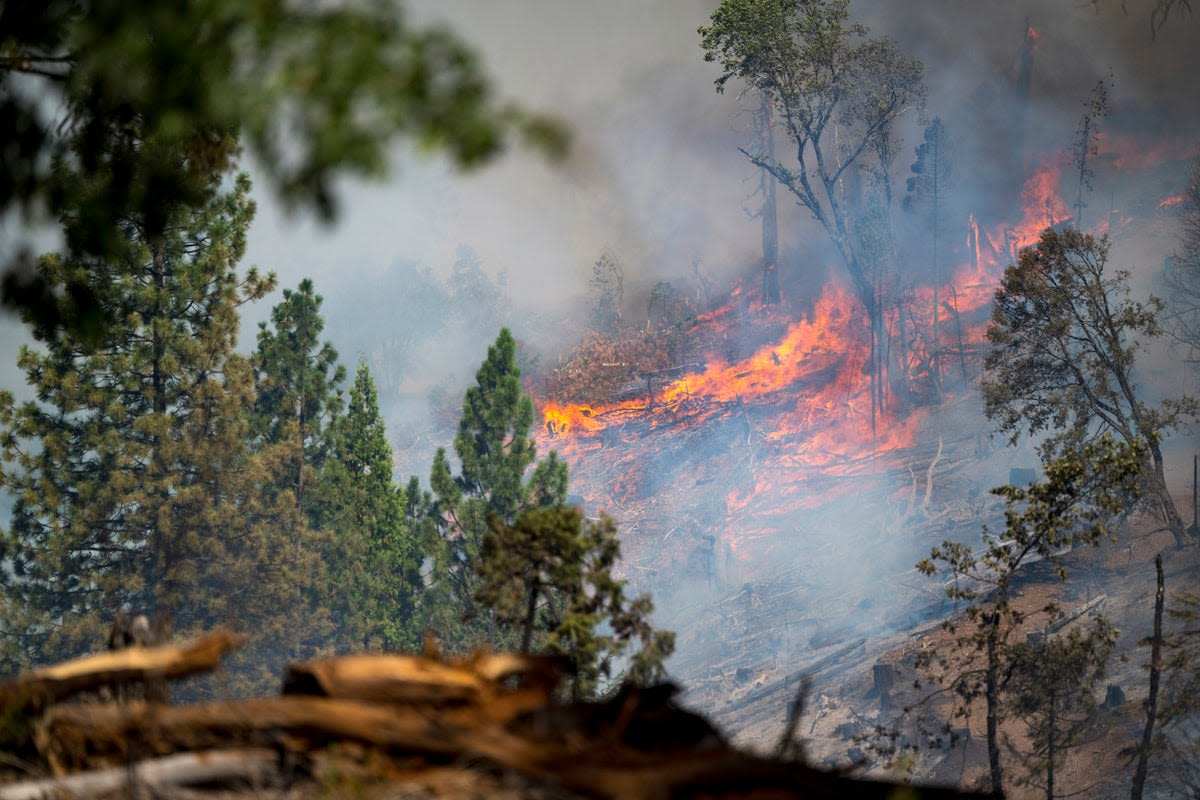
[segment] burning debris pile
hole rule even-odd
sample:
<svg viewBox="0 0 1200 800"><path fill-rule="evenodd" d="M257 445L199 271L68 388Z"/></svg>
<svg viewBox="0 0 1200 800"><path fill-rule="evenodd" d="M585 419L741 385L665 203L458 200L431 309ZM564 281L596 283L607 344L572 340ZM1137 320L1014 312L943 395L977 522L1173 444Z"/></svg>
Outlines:
<svg viewBox="0 0 1200 800"><path fill-rule="evenodd" d="M565 702L559 699L560 668L554 659L482 652L461 660L391 654L359 655L294 664L286 672L281 696L177 706L148 700L153 685L211 670L241 639L218 631L181 645L141 646L90 656L16 677L0 685L5 757L0 774L0 798L113 797L144 789L158 796L229 796L229 790L257 797L312 797L379 791L394 796L584 797L623 798L754 796L773 797L893 797L896 787L814 770L793 759L753 757L730 746L704 718L673 705L674 687L626 688L600 702ZM956 797L952 791L922 790L924 797Z"/></svg>

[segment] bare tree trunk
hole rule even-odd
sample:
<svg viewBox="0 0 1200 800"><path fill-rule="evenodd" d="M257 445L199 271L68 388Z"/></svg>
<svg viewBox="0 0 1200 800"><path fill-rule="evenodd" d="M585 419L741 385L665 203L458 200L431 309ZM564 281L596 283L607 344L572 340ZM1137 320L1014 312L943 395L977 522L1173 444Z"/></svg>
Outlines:
<svg viewBox="0 0 1200 800"><path fill-rule="evenodd" d="M1184 523L1174 504L1165 481L1164 462L1161 447L1157 441L1151 440L1149 444L1149 449L1153 465L1153 469L1150 478L1154 485L1153 489L1159 500L1163 518L1179 545L1185 544L1187 540Z"/></svg>
<svg viewBox="0 0 1200 800"><path fill-rule="evenodd" d="M987 659L985 681L986 719L988 757L992 792L999 794L1003 791L998 729L999 721L999 641L1000 611L994 610L985 615L985 624L991 626L986 641L986 655Z"/></svg>
<svg viewBox="0 0 1200 800"><path fill-rule="evenodd" d="M960 316L957 304L957 297L956 288L951 284L953 307L957 336L957 342L960 365L962 376L964 381L968 380L968 373L965 361L965 353L964 340Z"/></svg>
<svg viewBox="0 0 1200 800"><path fill-rule="evenodd" d="M1131 800L1141 800L1147 771L1148 761L1156 718L1156 710L1161 668L1162 622L1164 606L1164 584L1162 555L1158 554L1155 559L1156 575L1156 587L1153 636L1151 640L1151 650L1149 692L1146 703L1146 721L1136 767L1132 782Z"/></svg>
<svg viewBox="0 0 1200 800"><path fill-rule="evenodd" d="M761 300L764 304L778 304L781 299L779 280L778 232L776 197L776 179L770 171L760 167L760 190L763 196L763 205L761 211L763 262L763 270ZM764 93L759 114L759 127L762 147L770 161L774 162L776 157L773 130L773 105L768 95Z"/></svg>
<svg viewBox="0 0 1200 800"><path fill-rule="evenodd" d="M1054 769L1055 747L1056 700L1056 693L1052 690L1050 694L1050 702L1047 720L1048 727L1047 746L1047 772L1046 795L1047 800L1054 800Z"/></svg>

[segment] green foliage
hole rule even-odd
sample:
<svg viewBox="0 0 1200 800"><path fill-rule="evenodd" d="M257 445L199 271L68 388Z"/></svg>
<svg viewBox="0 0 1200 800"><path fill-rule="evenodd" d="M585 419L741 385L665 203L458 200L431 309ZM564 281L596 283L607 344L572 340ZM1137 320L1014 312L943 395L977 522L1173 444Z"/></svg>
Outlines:
<svg viewBox="0 0 1200 800"><path fill-rule="evenodd" d="M521 388L514 338L503 328L465 395L455 448L461 471L455 476L444 448L437 452L431 473L431 492L422 492L415 478L409 483L407 517L416 537L435 559L421 603L422 616L435 624L450 647L462 650L482 644L563 654L573 665L572 692L579 697L592 695L617 660L628 657L627 677L645 684L662 677L664 661L674 648L674 634L654 631L648 620L653 608L648 596L626 599L623 584L611 574L621 552L612 520L586 521L578 509L564 506L567 488L567 466L553 453L539 462L530 432L535 417L532 402ZM641 644L637 652L626 656L631 641Z"/></svg>
<svg viewBox="0 0 1200 800"><path fill-rule="evenodd" d="M1010 740L1009 748L1017 757L1025 773L1015 784L1038 786L1045 789L1047 800L1055 797L1055 775L1064 764L1069 749L1085 742L1095 730L1098 710L1094 697L1097 685L1105 677L1107 662L1119 632L1104 617L1097 617L1087 629L1073 629L1063 635L1014 645L1011 652L1012 664L1007 688L1010 711L1024 721L1032 748L1018 750Z"/></svg>
<svg viewBox="0 0 1200 800"><path fill-rule="evenodd" d="M407 521L408 500L403 489L393 483L392 454L380 412L375 384L365 361L360 361L350 393L347 412L336 420L331 431L332 452L316 486L312 517L314 526L331 534L331 542L325 559L329 566L328 601L337 652L373 650L417 650L422 634L417 617L417 595L422 584L419 552Z"/></svg>
<svg viewBox="0 0 1200 800"><path fill-rule="evenodd" d="M1108 535L1108 520L1125 510L1137 491L1146 447L1139 441L1127 442L1104 435L1097 442L1085 444L1076 456L1055 460L1044 465L1045 478L1026 487L1004 486L991 490L1006 500L1006 529L998 535L984 528L982 549L950 540L932 549L929 557L915 565L922 574L933 575L944 567L954 579L944 590L949 598L966 603L964 631L956 621L947 624L957 635L954 651L927 654L922 662L940 681L947 681L960 700L959 713L968 713L971 704L982 695L987 707L989 759L994 790L1000 790L999 732L1002 699L1021 653L1009 639L1025 616L1012 605L1011 585L1020 567L1038 558L1052 565L1061 581L1067 577L1061 554L1066 547L1097 544ZM1053 606L1045 609L1053 619L1059 612Z"/></svg>
<svg viewBox="0 0 1200 800"><path fill-rule="evenodd" d="M558 123L496 101L471 49L443 28L415 28L397 4L367 0L316 4L222 0L167 5L143 0L95 0L85 3L55 1L5 5L0 54L0 211L19 209L29 222L51 221L80 206L87 222L66 239L72 259L108 258L123 249L122 221L140 216L149 240L164 234L176 204L198 208L211 194L210 176L227 171L244 140L272 186L285 200L310 206L327 218L336 212L334 177L346 174L381 175L389 147L398 136L447 153L458 165L472 167L494 156L514 133L549 154L561 153L566 139ZM47 331L65 322L79 334L81 321L62 309L47 276L26 266L5 274L4 302L28 309ZM75 305L99 311L87 279L66 285Z"/></svg>
<svg viewBox="0 0 1200 800"><path fill-rule="evenodd" d="M264 465L266 474L258 486L264 501L293 512L280 523L279 533L290 540L297 568L304 569L308 579L297 591L290 615L301 620L309 646L323 648L333 627L327 600L329 559L320 557L333 546L333 532L316 525L315 514L319 497L313 496L330 453L332 423L343 405L339 388L345 373L331 344L319 340L325 322L320 314L321 297L315 294L311 280L303 280L296 291L284 290L283 300L272 309L270 324L260 323L257 348L252 360L255 372L256 396L251 412L251 446Z"/></svg>
<svg viewBox="0 0 1200 800"><path fill-rule="evenodd" d="M846 201L844 179L852 169L879 167L879 157L891 149L892 123L908 110L924 103L923 67L918 60L907 57L887 38L870 39L867 27L849 22L848 0L724 0L711 17L711 25L699 29L706 61L719 63L722 73L715 83L720 93L734 77L761 91L779 115L780 122L796 149L791 167L764 154L743 151L754 164L769 171L825 229L845 262L858 296L872 321L876 318L877 306L873 278L857 252L851 216L854 200Z"/></svg>
<svg viewBox="0 0 1200 800"><path fill-rule="evenodd" d="M1146 492L1177 536L1182 536L1183 525L1164 483L1161 436L1197 413L1195 398L1164 399L1156 407L1144 403L1134 378L1135 358L1140 346L1139 337L1154 338L1162 334L1158 319L1164 304L1153 296L1145 303L1128 299L1129 271L1106 275L1109 242L1069 229L1059 232L1047 228L1037 245L1022 249L1018 263L1007 268L996 294L987 338L994 346L986 358L982 387L986 415L1013 444L1022 435L1045 435L1038 448L1045 460L1071 457L1099 433L1109 432L1128 443L1140 438L1147 446L1149 469L1145 469Z"/></svg>
<svg viewBox="0 0 1200 800"><path fill-rule="evenodd" d="M674 649L674 634L654 631L647 620L654 609L647 594L628 602L624 593L625 582L614 578L611 571L620 557L620 544L612 519L585 520L578 508L556 505L525 511L509 526L493 518L483 542L479 567L480 584L474 599L492 610L497 624L521 628L521 651L537 650L564 655L572 666L571 691L576 699L595 695L602 677L611 679L614 662L621 657L634 639L641 643L630 662L627 679L644 685L659 680L664 674L663 663Z"/></svg>
<svg viewBox="0 0 1200 800"><path fill-rule="evenodd" d="M300 512L304 513L305 491L328 455L329 439L326 434L341 409L342 401L340 386L345 380L345 368L338 363L336 351L330 343L319 341L325 322L320 313L322 298L316 294L311 279L303 279L296 290L283 290L283 300L272 309L270 323L260 323L257 348L254 358L257 392L253 413L256 447L279 449L282 470L278 490L291 492Z"/></svg>
<svg viewBox="0 0 1200 800"><path fill-rule="evenodd" d="M253 401L252 373L246 361L234 354L240 303L263 296L275 279L251 272L242 279L236 270L254 208L248 197L249 181L242 176L231 191L190 212L171 217L164 236L149 240L139 218L127 220L122 258L94 262L50 254L38 262L48 281L86 280L105 313L117 322L94 341L65 331L61 336L39 335L40 346L23 348L19 362L37 398L18 405L6 394L0 414L4 489L16 498L11 525L2 531L3 661L6 669L68 657L101 647L114 614L123 607L169 614L181 635L229 624L257 637L255 644L240 661L243 675L250 660L264 661L267 648L281 656L294 654L296 642L285 612L307 574L277 531L291 512L266 503L257 491L265 465L246 451L246 409Z"/></svg>
<svg viewBox="0 0 1200 800"><path fill-rule="evenodd" d="M454 476L444 447L436 452L429 482L433 493L424 512L437 531L431 542L437 565L432 597L442 597L433 606L450 613L438 621L443 635L449 643L467 647L482 642L503 645L495 620L475 607L475 594L479 586L478 569L482 544L491 516L505 524L511 524L522 511L535 507L562 503L566 496L567 467L554 453L538 463L530 431L535 417L532 401L522 390L516 358L516 342L509 330L503 328L476 375L476 384L466 391L454 447L461 470Z"/></svg>
<svg viewBox="0 0 1200 800"><path fill-rule="evenodd" d="M1167 757L1163 760L1171 765L1175 780L1182 784L1185 794L1192 793L1200 786L1200 671L1200 592L1190 589L1173 594L1168 612L1170 629L1163 638L1162 687L1157 710L1158 733L1154 745Z"/></svg>
<svg viewBox="0 0 1200 800"><path fill-rule="evenodd" d="M973 547L948 540L931 551L930 557L917 564L917 569L928 576L937 572L940 561L958 578L970 579L967 585L956 583L945 590L950 598L973 603L986 595L983 587L998 590L992 603L1007 603L1009 586L1016 570L1033 558L1045 559L1053 565L1061 580L1066 577L1059 553L1064 547L1097 544L1108 535L1107 522L1127 509L1129 499L1137 493L1139 469L1146 450L1142 443L1114 440L1108 435L1084 446L1076 457L1056 460L1044 465L1044 479L1022 487L1007 485L990 490L1005 500L1006 529L999 535L983 528L983 548L978 554ZM967 612L972 619L980 613L974 604Z"/></svg>

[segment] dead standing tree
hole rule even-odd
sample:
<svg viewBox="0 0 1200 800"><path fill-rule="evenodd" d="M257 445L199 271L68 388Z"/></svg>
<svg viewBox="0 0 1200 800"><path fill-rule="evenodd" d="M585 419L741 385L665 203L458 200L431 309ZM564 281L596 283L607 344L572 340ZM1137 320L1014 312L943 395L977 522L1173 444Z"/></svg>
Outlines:
<svg viewBox="0 0 1200 800"><path fill-rule="evenodd" d="M761 91L773 104L784 131L795 148L795 157L788 165L764 152L742 151L753 164L768 171L824 229L837 250L870 322L876 357L888 354L882 304L878 303L876 278L859 253L853 211L859 198L850 196L859 170L878 155L877 146L898 117L924 103L923 64L903 54L889 38L870 39L865 25L849 23L848 0L811 0L801 3L778 0L725 0L711 17L711 25L699 29L706 60L718 62L723 70L715 85L720 93L734 77Z"/></svg>

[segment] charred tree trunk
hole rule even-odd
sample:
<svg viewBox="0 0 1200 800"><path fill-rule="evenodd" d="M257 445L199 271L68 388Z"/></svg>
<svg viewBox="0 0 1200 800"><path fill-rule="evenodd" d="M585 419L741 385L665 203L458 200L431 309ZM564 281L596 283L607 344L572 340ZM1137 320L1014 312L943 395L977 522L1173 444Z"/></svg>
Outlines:
<svg viewBox="0 0 1200 800"><path fill-rule="evenodd" d="M953 304L952 309L956 327L957 341L957 346L962 376L964 382L968 380L968 372L966 364L965 353L964 339L961 322L961 317L958 309L956 288L951 284Z"/></svg>
<svg viewBox="0 0 1200 800"><path fill-rule="evenodd" d="M1015 89L1017 104L1017 114L1014 123L1013 140L1016 145L1013 150L1015 162L1012 176L1016 181L1015 189L1019 190L1020 184L1028 173L1027 153L1025 143L1025 131L1029 105L1032 79L1033 57L1037 34L1027 17L1023 41L1018 59L1018 67Z"/></svg>
<svg viewBox="0 0 1200 800"><path fill-rule="evenodd" d="M781 300L779 280L778 230L776 195L776 178L767 168L760 168L760 189L763 199L763 204L760 212L762 231L763 268L761 300L764 304L778 304ZM773 126L773 103L767 95L763 94L758 119L762 150L772 163L776 160Z"/></svg>
<svg viewBox="0 0 1200 800"><path fill-rule="evenodd" d="M1147 771L1148 761L1156 718L1157 699L1161 670L1162 622L1164 606L1164 584L1162 555L1158 554L1155 559L1156 575L1156 587L1153 636L1151 640L1151 649L1149 689L1146 705L1146 720L1134 775L1132 781L1131 800L1141 800Z"/></svg>

